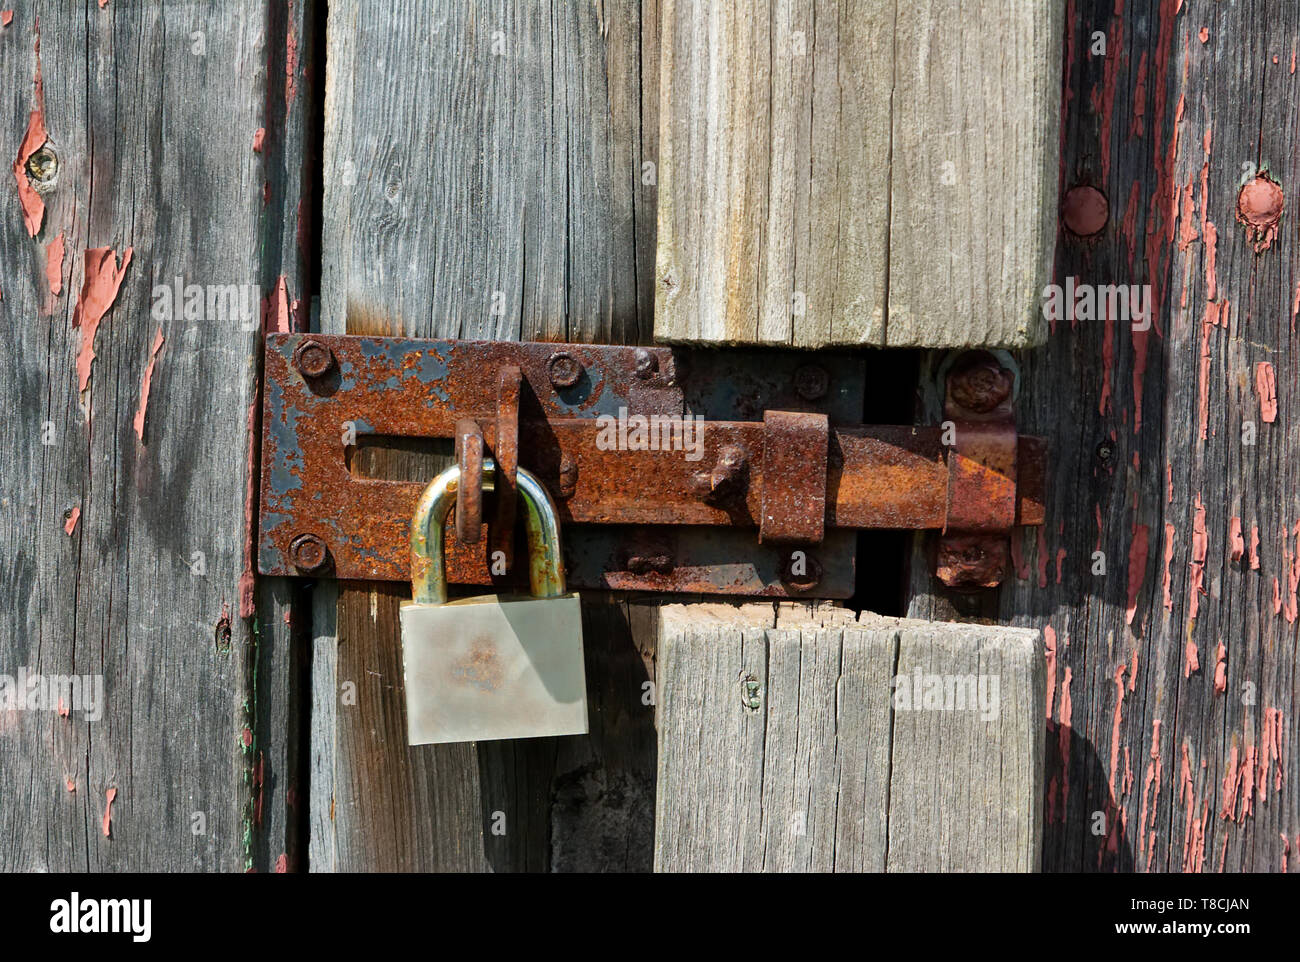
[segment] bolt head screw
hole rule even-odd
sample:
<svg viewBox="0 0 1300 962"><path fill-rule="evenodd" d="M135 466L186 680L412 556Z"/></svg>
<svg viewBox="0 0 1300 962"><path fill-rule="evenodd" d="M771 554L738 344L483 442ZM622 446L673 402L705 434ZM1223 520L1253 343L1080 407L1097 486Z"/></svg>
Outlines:
<svg viewBox="0 0 1300 962"><path fill-rule="evenodd" d="M1087 185L1078 185L1067 191L1062 204L1061 215L1066 227L1075 235L1081 237L1091 237L1101 232L1106 226L1109 216L1108 200L1098 189Z"/></svg>
<svg viewBox="0 0 1300 962"><path fill-rule="evenodd" d="M798 395L805 401L815 401L825 397L829 387L829 375L824 369L817 365L810 364L799 367L794 374L795 389Z"/></svg>
<svg viewBox="0 0 1300 962"><path fill-rule="evenodd" d="M330 561L330 553L328 548L320 538L311 534L301 534L294 538L290 546L291 561L298 570L304 573L313 573L323 570Z"/></svg>
<svg viewBox="0 0 1300 962"><path fill-rule="evenodd" d="M569 353L560 351L552 354L547 363L548 377L553 387L557 389L570 388L577 384L583 371L583 365Z"/></svg>
<svg viewBox="0 0 1300 962"><path fill-rule="evenodd" d="M949 373L947 380L948 395L956 404L969 411L982 414L991 412L1011 396L1014 380L1012 373L1003 368L993 355L983 352L970 352L970 354L961 358Z"/></svg>
<svg viewBox="0 0 1300 962"><path fill-rule="evenodd" d="M637 348L634 354L635 364L635 374L640 379L647 379L657 372L659 365L657 356L644 348Z"/></svg>
<svg viewBox="0 0 1300 962"><path fill-rule="evenodd" d="M334 369L336 363L334 355L328 346L313 338L305 338L294 351L294 362L296 367L304 377L315 379L324 377Z"/></svg>

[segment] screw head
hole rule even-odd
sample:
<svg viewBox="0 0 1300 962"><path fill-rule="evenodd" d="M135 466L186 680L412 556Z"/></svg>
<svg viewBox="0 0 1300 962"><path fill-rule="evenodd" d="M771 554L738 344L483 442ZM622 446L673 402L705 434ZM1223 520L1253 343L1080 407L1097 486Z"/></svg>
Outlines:
<svg viewBox="0 0 1300 962"><path fill-rule="evenodd" d="M547 363L548 377L553 387L557 389L570 388L577 384L583 371L582 364L569 353L561 351L552 354Z"/></svg>
<svg viewBox="0 0 1300 962"><path fill-rule="evenodd" d="M1087 185L1078 185L1071 188L1064 197L1061 209L1061 215L1066 227L1078 237L1089 237L1100 233L1106 226L1109 216L1108 200L1098 189Z"/></svg>
<svg viewBox="0 0 1300 962"><path fill-rule="evenodd" d="M326 376L334 369L336 361L330 348L323 343L313 338L304 338L294 351L294 362L296 367L305 378L317 379Z"/></svg>
<svg viewBox="0 0 1300 962"><path fill-rule="evenodd" d="M1011 396L1015 377L1002 366L993 355L982 351L974 351L960 358L949 373L947 379L947 390L952 401L969 411L982 414L991 412Z"/></svg>
<svg viewBox="0 0 1300 962"><path fill-rule="evenodd" d="M657 372L659 365L657 356L644 348L637 348L634 354L635 364L635 374L640 379L647 379Z"/></svg>
<svg viewBox="0 0 1300 962"><path fill-rule="evenodd" d="M330 553L328 548L320 538L311 534L301 534L294 538L290 546L291 561L298 570L304 573L315 573L325 568L330 561Z"/></svg>
<svg viewBox="0 0 1300 962"><path fill-rule="evenodd" d="M796 392L804 401L815 401L825 397L829 387L829 375L824 369L817 365L810 364L802 366L795 371L794 378Z"/></svg>

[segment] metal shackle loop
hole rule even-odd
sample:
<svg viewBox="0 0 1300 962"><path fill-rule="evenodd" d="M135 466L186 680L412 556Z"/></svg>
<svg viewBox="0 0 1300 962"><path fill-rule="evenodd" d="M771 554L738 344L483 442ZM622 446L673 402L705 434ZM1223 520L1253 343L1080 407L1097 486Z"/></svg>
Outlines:
<svg viewBox="0 0 1300 962"><path fill-rule="evenodd" d="M420 604L444 604L447 600L447 583L444 536L446 520L461 482L459 466L453 465L441 473L427 486L417 503L410 530L411 572L414 602ZM531 594L537 597L555 597L566 593L558 516L555 504L543 483L529 471L518 467L516 486L525 508L524 515L529 554L529 575ZM481 482L484 491L494 491L495 463L493 459L483 458Z"/></svg>

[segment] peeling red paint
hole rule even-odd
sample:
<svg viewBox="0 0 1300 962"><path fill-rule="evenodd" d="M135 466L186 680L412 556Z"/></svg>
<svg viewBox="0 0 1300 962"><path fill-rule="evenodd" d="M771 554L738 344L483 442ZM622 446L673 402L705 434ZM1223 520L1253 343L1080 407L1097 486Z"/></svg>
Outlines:
<svg viewBox="0 0 1300 962"><path fill-rule="evenodd" d="M30 111L28 125L13 167L25 227L31 237L35 237L42 226L45 208L44 201L32 186L27 176L26 165L29 159L48 139L42 108Z"/></svg>
<svg viewBox="0 0 1300 962"><path fill-rule="evenodd" d="M1199 657L1199 649L1195 642L1189 637L1187 640L1184 651L1184 678L1189 677L1192 672L1196 672L1200 670Z"/></svg>
<svg viewBox="0 0 1300 962"><path fill-rule="evenodd" d="M70 778L65 778L65 787L68 793L75 793L76 786L74 780Z"/></svg>
<svg viewBox="0 0 1300 962"><path fill-rule="evenodd" d="M242 729L241 738L241 743L246 748L250 748L252 744L253 738L251 730L247 727Z"/></svg>
<svg viewBox="0 0 1300 962"><path fill-rule="evenodd" d="M1144 777L1140 814L1138 827L1139 847L1141 853L1141 839L1149 833L1146 864L1149 871L1153 853L1155 838L1155 812L1158 807L1158 798L1161 786L1162 764L1160 749L1160 719L1154 719L1151 748L1146 773ZM1155 793L1149 798L1153 806L1149 809L1148 804L1148 793L1154 783ZM1147 815L1148 810L1153 813L1149 823Z"/></svg>
<svg viewBox="0 0 1300 962"><path fill-rule="evenodd" d="M1214 677L1214 686L1215 692L1221 694L1226 691L1226 658L1227 650L1225 645L1220 640L1216 649Z"/></svg>
<svg viewBox="0 0 1300 962"><path fill-rule="evenodd" d="M286 110L291 108L297 92L298 54L298 37L292 26L294 20L292 0L290 1L288 19L291 25L286 37L285 86L285 96Z"/></svg>
<svg viewBox="0 0 1300 962"><path fill-rule="evenodd" d="M1260 561L1258 548L1260 542L1258 525L1252 525L1251 542L1249 552L1249 566L1251 570L1260 570Z"/></svg>
<svg viewBox="0 0 1300 962"><path fill-rule="evenodd" d="M1207 43L1209 38L1209 29L1203 25L1198 32L1198 37L1203 44Z"/></svg>
<svg viewBox="0 0 1300 962"><path fill-rule="evenodd" d="M283 874L287 873L287 855L283 853L278 856L275 865L274 872L277 874Z"/></svg>
<svg viewBox="0 0 1300 962"><path fill-rule="evenodd" d="M1206 527L1206 510L1198 492L1195 501L1192 542L1192 559L1189 565L1191 572L1189 588L1190 601L1189 606L1189 625L1196 620L1199 605L1199 596L1205 593L1203 586L1205 562L1208 554L1208 535Z"/></svg>
<svg viewBox="0 0 1300 962"><path fill-rule="evenodd" d="M1058 751L1062 765L1062 821L1068 808L1068 801L1070 786L1070 758L1072 715L1072 702L1070 692L1072 677L1072 668L1066 665L1061 686L1060 707L1057 726L1058 742Z"/></svg>
<svg viewBox="0 0 1300 962"><path fill-rule="evenodd" d="M81 517L81 510L79 506L74 506L68 514L64 524L64 530L67 535L72 535Z"/></svg>
<svg viewBox="0 0 1300 962"><path fill-rule="evenodd" d="M1038 573L1038 586L1042 588L1047 586L1047 568L1049 561L1049 551L1045 539L1045 525L1039 525L1036 529L1036 558Z"/></svg>
<svg viewBox="0 0 1300 962"><path fill-rule="evenodd" d="M61 231L58 236L47 245L46 279L52 298L56 298L61 294L63 287L62 271L65 252L65 237Z"/></svg>
<svg viewBox="0 0 1300 962"><path fill-rule="evenodd" d="M1198 438L1204 442L1208 436L1209 392L1209 379L1211 360L1209 341L1211 328L1217 325L1219 321L1220 305L1210 301L1206 306L1205 314L1202 321L1199 354L1198 397Z"/></svg>
<svg viewBox="0 0 1300 962"><path fill-rule="evenodd" d="M1147 87L1148 53L1144 50L1141 54L1134 89L1134 98L1132 108L1132 120L1128 135L1130 140L1134 137L1141 137L1144 128ZM1138 183L1134 181L1135 189Z"/></svg>
<svg viewBox="0 0 1300 962"><path fill-rule="evenodd" d="M142 378L139 406L135 415L133 423L134 429L138 439L143 441L143 433L152 379L158 354L164 342L164 337L160 326L156 333L150 352L149 360Z"/></svg>
<svg viewBox="0 0 1300 962"><path fill-rule="evenodd" d="M1113 717L1111 743L1111 764L1109 786L1112 797L1116 794L1115 782L1119 757L1119 749L1120 729L1122 721L1122 706L1125 694L1124 675L1128 668L1128 663L1120 663L1112 677L1116 687L1116 703Z"/></svg>
<svg viewBox="0 0 1300 962"><path fill-rule="evenodd" d="M1262 420L1267 423L1273 423L1277 415L1277 400L1274 367L1268 362L1257 362L1255 369L1255 377L1256 391L1259 401Z"/></svg>
<svg viewBox="0 0 1300 962"><path fill-rule="evenodd" d="M262 152L266 133L264 128L259 127L255 132L253 139L252 146L253 151L260 154Z"/></svg>
<svg viewBox="0 0 1300 962"><path fill-rule="evenodd" d="M1242 523L1239 517L1234 516L1230 519L1229 528L1230 560L1236 562L1243 558L1245 551L1245 543L1242 534Z"/></svg>
<svg viewBox="0 0 1300 962"><path fill-rule="evenodd" d="M1057 642L1055 630L1049 624L1043 627L1047 677L1046 706L1046 716L1048 720L1052 718L1055 696L1057 657Z"/></svg>
<svg viewBox="0 0 1300 962"><path fill-rule="evenodd" d="M1135 524L1129 551L1127 579L1128 592L1125 613L1125 625L1131 625L1134 619L1137 605L1137 598L1144 580L1149 546L1149 526L1142 524Z"/></svg>
<svg viewBox="0 0 1300 962"><path fill-rule="evenodd" d="M106 792L106 805L102 821L102 830L104 837L109 838L110 834L112 806L117 793L116 788L109 788Z"/></svg>
<svg viewBox="0 0 1300 962"><path fill-rule="evenodd" d="M0 24L6 27L10 25L13 19L14 14L13 10L0 11Z"/></svg>
<svg viewBox="0 0 1300 962"><path fill-rule="evenodd" d="M1242 187L1239 194L1236 211L1237 220L1246 227L1248 237L1257 254L1269 248L1277 236L1278 224L1285 207L1285 199L1281 186L1264 171Z"/></svg>
<svg viewBox="0 0 1300 962"><path fill-rule="evenodd" d="M1174 552L1175 526L1169 523L1165 523L1164 565L1162 579L1163 605L1167 610L1172 611L1170 563Z"/></svg>
<svg viewBox="0 0 1300 962"><path fill-rule="evenodd" d="M73 326L81 328L81 345L77 359L78 387L81 392L87 387L95 354L94 349L95 334L102 319L117 297L122 281L133 254L133 247L127 247L119 269L115 252L110 246L85 250L83 284L74 313Z"/></svg>
<svg viewBox="0 0 1300 962"><path fill-rule="evenodd" d="M1057 550L1055 562L1055 584L1062 584L1062 572L1064 560L1067 556L1067 550L1063 547Z"/></svg>

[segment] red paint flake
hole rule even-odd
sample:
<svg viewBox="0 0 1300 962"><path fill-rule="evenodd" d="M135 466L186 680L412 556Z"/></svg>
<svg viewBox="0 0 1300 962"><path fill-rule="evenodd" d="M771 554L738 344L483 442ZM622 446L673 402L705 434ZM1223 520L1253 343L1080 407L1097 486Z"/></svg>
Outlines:
<svg viewBox="0 0 1300 962"><path fill-rule="evenodd" d="M1140 181L1135 180L1131 188L1120 229L1120 236L1124 239L1128 253L1127 257L1129 269L1133 270L1134 259L1136 255L1136 221L1140 203ZM1145 52L1143 58L1145 63Z"/></svg>
<svg viewBox="0 0 1300 962"><path fill-rule="evenodd" d="M1189 677L1192 672L1199 671L1200 667L1199 660L1199 649L1195 642L1189 637L1185 645L1184 678Z"/></svg>
<svg viewBox="0 0 1300 962"><path fill-rule="evenodd" d="M13 10L0 11L0 24L6 27L10 25L13 19L14 14Z"/></svg>
<svg viewBox="0 0 1300 962"><path fill-rule="evenodd" d="M109 0L98 0L98 5L101 10L107 7Z"/></svg>
<svg viewBox="0 0 1300 962"><path fill-rule="evenodd" d="M1198 421L1199 439L1203 441L1208 438L1209 388L1209 377L1211 362L1209 342L1211 328L1218 324L1220 307L1217 303L1207 303L1202 325L1199 354L1198 401Z"/></svg>
<svg viewBox="0 0 1300 962"><path fill-rule="evenodd" d="M1148 554L1149 538L1149 526L1135 523L1129 551L1127 578L1128 591L1125 612L1125 625L1131 625L1134 619L1137 605L1137 598L1143 584Z"/></svg>
<svg viewBox="0 0 1300 962"><path fill-rule="evenodd" d="M1198 37L1203 44L1207 43L1209 38L1209 31L1207 27L1203 26L1198 33Z"/></svg>
<svg viewBox="0 0 1300 962"><path fill-rule="evenodd" d="M246 748L250 748L253 741L253 736L251 730L247 727L242 729L241 738L242 745Z"/></svg>
<svg viewBox="0 0 1300 962"><path fill-rule="evenodd" d="M254 813L254 824L258 826L262 825L264 770L264 760L263 753L259 751L252 775L255 792L253 805Z"/></svg>
<svg viewBox="0 0 1300 962"><path fill-rule="evenodd" d="M1275 615L1281 612L1282 605L1280 587L1278 578L1272 578L1273 612Z"/></svg>
<svg viewBox="0 0 1300 962"><path fill-rule="evenodd" d="M77 360L78 384L80 391L84 391L88 383L95 354L93 345L96 331L103 317L116 299L124 276L133 254L133 248L127 247L118 268L116 253L108 247L85 250L83 284L74 313L73 326L81 328L81 345Z"/></svg>
<svg viewBox="0 0 1300 962"><path fill-rule="evenodd" d="M269 202L271 197L271 186L269 182L264 182L262 194L262 201L264 206L270 203Z"/></svg>
<svg viewBox="0 0 1300 962"><path fill-rule="evenodd" d="M261 154L263 147L266 133L264 128L259 127L255 132L253 139L252 146L253 152Z"/></svg>
<svg viewBox="0 0 1300 962"><path fill-rule="evenodd" d="M61 696L57 699L57 714L66 720L70 714L69 708L65 705Z"/></svg>
<svg viewBox="0 0 1300 962"><path fill-rule="evenodd" d="M39 108L29 113L28 125L12 169L14 174L25 226L30 236L35 237L41 228L45 210L44 201L31 185L26 172L27 161L48 139L43 116L43 108Z"/></svg>
<svg viewBox="0 0 1300 962"><path fill-rule="evenodd" d="M1094 506L1095 520L1097 528L1097 538L1095 551L1101 551L1103 536L1103 526L1100 505L1096 503Z"/></svg>
<svg viewBox="0 0 1300 962"><path fill-rule="evenodd" d="M1170 564L1174 551L1175 527L1169 523L1165 523L1165 543L1163 560L1164 564L1162 579L1163 605L1167 610L1172 611L1171 584Z"/></svg>
<svg viewBox="0 0 1300 962"><path fill-rule="evenodd" d="M1259 570L1260 566L1259 551L1258 550L1260 541L1258 525L1252 525L1251 542L1249 552L1249 566L1251 570Z"/></svg>
<svg viewBox="0 0 1300 962"><path fill-rule="evenodd" d="M109 788L106 792L106 806L102 821L102 831L105 838L111 837L110 832L111 822L112 806L117 793L116 788Z"/></svg>
<svg viewBox="0 0 1300 962"><path fill-rule="evenodd" d="M1105 416L1110 409L1112 371L1114 356L1114 320L1107 315L1104 319L1104 331L1102 347L1102 381L1098 403L1098 414ZM1107 313L1105 306L1102 306L1103 315Z"/></svg>
<svg viewBox="0 0 1300 962"><path fill-rule="evenodd" d="M70 793L74 793L76 788L75 783L72 778L65 778L65 784L66 790Z"/></svg>
<svg viewBox="0 0 1300 962"><path fill-rule="evenodd" d="M152 379L154 373L157 356L164 342L164 337L160 326L156 333L150 352L150 356L142 380L139 405L133 421L134 430L139 440L143 441L144 426Z"/></svg>
<svg viewBox="0 0 1300 962"><path fill-rule="evenodd" d="M1046 709L1046 717L1050 721L1052 717L1055 695L1057 656L1057 644L1056 631L1048 624L1043 628L1047 676Z"/></svg>
<svg viewBox="0 0 1300 962"><path fill-rule="evenodd" d="M68 514L64 526L65 533L71 537L78 523L81 516L81 510L79 506L74 506Z"/></svg>
<svg viewBox="0 0 1300 962"><path fill-rule="evenodd" d="M1178 246L1180 251L1185 251L1187 247L1199 239L1195 223L1196 219L1195 206L1193 195L1194 187L1190 180L1181 192L1182 204Z"/></svg>
<svg viewBox="0 0 1300 962"><path fill-rule="evenodd" d="M274 872L277 874L283 874L287 873L287 855L283 853L278 856L275 865Z"/></svg>
<svg viewBox="0 0 1300 962"><path fill-rule="evenodd" d="M1066 665L1062 681L1060 707L1057 726L1058 742L1058 751L1062 764L1062 821L1068 807L1071 739L1072 705L1070 690L1072 679L1072 669Z"/></svg>
<svg viewBox="0 0 1300 962"><path fill-rule="evenodd" d="M46 279L51 296L56 298L61 294L63 287L62 269L65 253L65 238L62 232L47 245Z"/></svg>
<svg viewBox="0 0 1300 962"><path fill-rule="evenodd" d="M1129 138L1140 137L1143 131L1145 116L1147 85L1148 53L1144 50L1141 55L1135 83L1134 98L1132 108L1132 121L1129 132ZM1138 185L1135 181L1134 188Z"/></svg>
<svg viewBox="0 0 1300 962"><path fill-rule="evenodd" d="M1122 705L1125 694L1124 675L1128 668L1127 663L1121 663L1114 672L1113 680L1116 687L1116 695L1117 699L1114 711L1112 727L1111 748L1111 766L1109 783L1110 793L1113 798L1116 793L1115 780L1118 769L1120 729L1122 721Z"/></svg>
<svg viewBox="0 0 1300 962"><path fill-rule="evenodd" d="M1055 584L1062 584L1062 573L1063 563L1067 555L1067 550L1062 547L1057 550L1055 562Z"/></svg>
<svg viewBox="0 0 1300 962"><path fill-rule="evenodd" d="M1189 590L1190 597L1189 624L1195 620L1199 606L1199 596L1205 593L1203 585L1205 563L1208 551L1208 536L1206 528L1206 510L1198 493L1195 500L1192 542L1191 576Z"/></svg>
<svg viewBox="0 0 1300 962"><path fill-rule="evenodd" d="M1300 603L1297 596L1300 591L1300 521L1295 524L1296 550L1293 556L1286 548L1287 531L1283 528L1283 548L1288 584L1288 595L1285 607L1285 615L1289 624L1294 623L1300 610Z"/></svg>
<svg viewBox="0 0 1300 962"><path fill-rule="evenodd" d="M1217 296L1217 271L1216 267L1217 249L1217 227L1212 221L1205 221L1205 253L1207 297L1212 300Z"/></svg>
<svg viewBox="0 0 1300 962"><path fill-rule="evenodd" d="M1142 837L1150 832L1147 853L1147 866L1149 870L1155 840L1155 817L1154 810L1158 805L1158 797L1160 790L1162 770L1162 763L1159 745L1161 720L1154 718L1151 750L1144 780L1138 830L1140 852ZM1155 807L1149 808L1148 801L1149 790L1154 783L1156 792L1150 798ZM1153 812L1149 823L1147 817L1148 810Z"/></svg>
<svg viewBox="0 0 1300 962"><path fill-rule="evenodd" d="M1235 811L1239 785L1238 758L1238 748L1234 739L1225 768L1225 774L1222 782L1223 794L1223 801L1219 814L1221 819L1229 821L1235 821Z"/></svg>
<svg viewBox="0 0 1300 962"><path fill-rule="evenodd" d="M1245 543L1242 534L1242 523L1239 517L1234 516L1230 520L1229 529L1230 559L1235 562L1241 560L1245 552Z"/></svg>
<svg viewBox="0 0 1300 962"><path fill-rule="evenodd" d="M1172 503L1174 491L1173 489L1172 470L1172 463L1168 461L1166 465L1167 485L1167 503Z"/></svg>
<svg viewBox="0 0 1300 962"><path fill-rule="evenodd" d="M1098 112L1100 116L1100 129L1103 133L1100 140L1102 182L1109 185L1112 123L1113 109L1117 85L1116 80L1121 58L1115 55L1106 57L1103 73L1103 85ZM1123 0L1116 0L1113 15L1113 26L1107 38L1106 50L1121 51L1123 44Z"/></svg>
<svg viewBox="0 0 1300 962"><path fill-rule="evenodd" d="M1268 362L1257 362L1255 370L1256 393L1259 399L1262 420L1267 423L1274 423L1277 413L1277 400L1274 367Z"/></svg>

